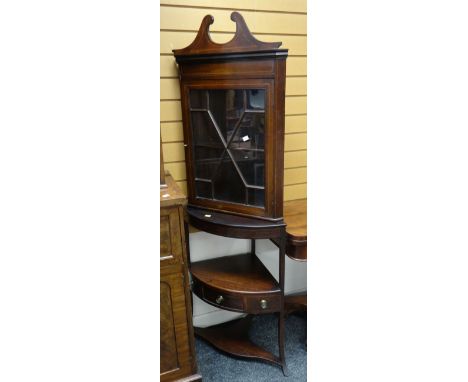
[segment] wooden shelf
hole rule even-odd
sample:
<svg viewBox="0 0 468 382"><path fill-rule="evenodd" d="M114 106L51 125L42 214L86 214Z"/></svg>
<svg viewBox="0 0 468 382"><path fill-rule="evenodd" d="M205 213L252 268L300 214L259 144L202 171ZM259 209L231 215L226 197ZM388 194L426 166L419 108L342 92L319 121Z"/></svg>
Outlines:
<svg viewBox="0 0 468 382"><path fill-rule="evenodd" d="M191 268L192 275L201 282L208 284L222 291L234 293L280 293L279 285L267 269L255 255L249 253L223 257L192 263Z"/></svg>
<svg viewBox="0 0 468 382"><path fill-rule="evenodd" d="M287 371L285 363L278 357L262 348L250 341L248 334L251 322L253 316L249 315L244 318L218 325L206 328L195 328L196 335L211 343L215 347L220 350L235 356L266 361L282 367L283 373L287 376Z"/></svg>
<svg viewBox="0 0 468 382"><path fill-rule="evenodd" d="M260 239L279 238L285 233L285 224L282 219L275 221L249 217L227 213L210 209L201 208L188 205L186 210L189 224L201 230L214 234L233 238Z"/></svg>
<svg viewBox="0 0 468 382"><path fill-rule="evenodd" d="M278 283L261 262L254 254L248 253L192 263L191 270L193 281L193 290L196 295L206 302L220 308L238 312L262 314L279 311L282 303L282 296L280 287Z"/></svg>

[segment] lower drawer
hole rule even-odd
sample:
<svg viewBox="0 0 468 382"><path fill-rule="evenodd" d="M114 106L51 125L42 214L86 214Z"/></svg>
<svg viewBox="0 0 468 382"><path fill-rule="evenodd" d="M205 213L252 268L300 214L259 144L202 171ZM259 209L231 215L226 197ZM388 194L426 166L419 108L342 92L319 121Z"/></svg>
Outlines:
<svg viewBox="0 0 468 382"><path fill-rule="evenodd" d="M251 313L267 313L276 312L280 311L281 303L281 298L280 294L273 294L275 295L252 296L245 296L245 310Z"/></svg>
<svg viewBox="0 0 468 382"><path fill-rule="evenodd" d="M280 293L264 294L237 294L230 292L221 291L208 285L201 283L194 279L193 284L193 291L199 298L212 305L224 309L237 312L260 314L261 313L270 313L280 311L281 305L281 297Z"/></svg>
<svg viewBox="0 0 468 382"><path fill-rule="evenodd" d="M224 292L220 292L212 289L204 285L203 290L203 299L213 305L226 309L238 311L244 311L244 305L242 297L229 294Z"/></svg>

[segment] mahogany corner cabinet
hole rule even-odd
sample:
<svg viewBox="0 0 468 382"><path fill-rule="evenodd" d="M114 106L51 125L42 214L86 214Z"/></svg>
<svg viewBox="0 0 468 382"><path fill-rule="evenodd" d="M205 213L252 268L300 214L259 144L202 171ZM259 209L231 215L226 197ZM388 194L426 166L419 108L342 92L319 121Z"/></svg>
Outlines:
<svg viewBox="0 0 468 382"><path fill-rule="evenodd" d="M237 24L233 39L224 44L215 43L210 39L209 28L215 19L209 15L204 17L195 40L187 48L173 50L179 69L187 180L188 199L186 222L201 230L217 235L251 240L251 252L190 263L190 269L193 282L192 291L203 300L219 308L247 314L243 319L207 328L196 328L195 333L219 349L237 356L265 360L281 366L286 375L286 365L284 351L284 277L286 234L283 216L284 130L286 61L288 50L279 48L282 42L261 42L251 34L242 16L234 11L230 18ZM249 323L253 314L277 313L279 317L278 333L279 357L250 342L248 336ZM279 247L279 278L275 279L256 256L255 239L269 239Z"/></svg>

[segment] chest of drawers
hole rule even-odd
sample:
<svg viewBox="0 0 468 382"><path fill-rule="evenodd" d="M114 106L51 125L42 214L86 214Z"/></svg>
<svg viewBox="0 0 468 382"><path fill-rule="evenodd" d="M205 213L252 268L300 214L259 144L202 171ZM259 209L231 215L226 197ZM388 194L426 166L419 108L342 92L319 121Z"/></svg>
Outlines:
<svg viewBox="0 0 468 382"><path fill-rule="evenodd" d="M172 177L166 176L167 187L161 189L160 196L160 378L161 382L172 381L201 381L201 376L197 374L197 368L194 347L191 302L187 267L185 234L184 230L183 209L185 202L185 197L178 188Z"/></svg>

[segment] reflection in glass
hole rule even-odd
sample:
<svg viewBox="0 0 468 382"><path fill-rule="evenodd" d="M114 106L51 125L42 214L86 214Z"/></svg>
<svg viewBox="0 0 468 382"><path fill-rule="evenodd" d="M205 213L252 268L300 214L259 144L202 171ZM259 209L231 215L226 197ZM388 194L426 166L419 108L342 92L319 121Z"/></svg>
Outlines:
<svg viewBox="0 0 468 382"><path fill-rule="evenodd" d="M250 109L255 109L264 110L265 108L265 90L259 89L251 89L246 91L247 97L247 108Z"/></svg>

